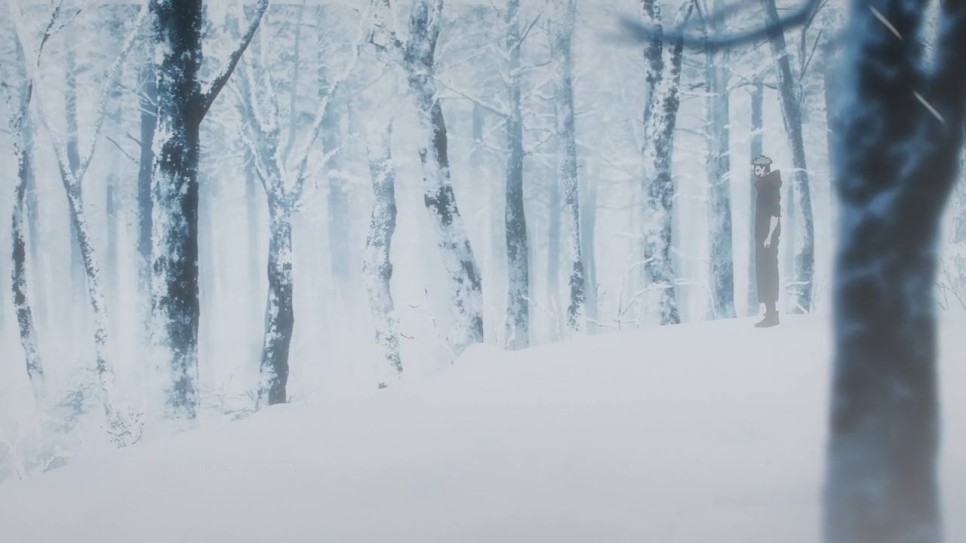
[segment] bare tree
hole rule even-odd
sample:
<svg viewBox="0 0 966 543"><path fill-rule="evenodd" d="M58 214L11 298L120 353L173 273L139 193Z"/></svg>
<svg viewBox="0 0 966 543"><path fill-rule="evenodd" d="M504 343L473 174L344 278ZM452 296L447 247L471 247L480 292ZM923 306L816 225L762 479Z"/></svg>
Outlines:
<svg viewBox="0 0 966 543"><path fill-rule="evenodd" d="M586 325L585 303L586 299L586 282L581 243L580 194L576 140L576 119L574 107L573 76L573 39L576 14L576 0L558 0L551 27L551 48L555 66L554 72L556 76L555 101L556 134L559 139L557 161L558 182L562 189L563 218L562 222L563 244L569 270L569 302L567 312L567 324L572 331L582 331Z"/></svg>
<svg viewBox="0 0 966 543"><path fill-rule="evenodd" d="M29 299L27 259L28 255L25 233L25 219L28 189L33 177L33 163L29 143L31 127L29 121L29 110L34 90L34 80L30 75L27 57L19 37L15 44L20 84L15 88L11 85L3 85L9 91L6 97L10 116L9 123L17 168L17 176L14 188L14 205L11 223L12 261L11 276L13 300L19 331L21 345L24 351L26 371L33 389L35 398L40 399L44 396L44 374L42 362L39 355L37 335L32 308ZM41 51L52 30L52 24L46 28L41 41ZM13 13L15 20L20 14ZM11 13L16 8L11 5Z"/></svg>
<svg viewBox="0 0 966 543"><path fill-rule="evenodd" d="M505 189L506 193L505 220L508 278L507 318L506 322L507 346L513 350L530 346L530 314L529 241L526 222L523 191L524 171L523 125L521 99L521 51L525 33L519 23L519 0L508 0L504 20L506 26L505 43L507 58L506 74L508 95L507 100L509 110L506 123L508 152L507 156Z"/></svg>
<svg viewBox="0 0 966 543"><path fill-rule="evenodd" d="M672 218L675 190L671 169L675 127L680 101L678 95L683 54L683 39L665 39L660 32L661 9L657 0L642 0L645 22L659 29L658 36L650 39L645 51L645 78L648 94L645 103L643 149L645 173L643 182L644 258L643 266L645 287L656 291L660 324L671 324L680 322L675 290L676 275L671 256L673 222ZM677 18L678 24L684 24L689 18L693 9L693 2L685 2L681 7Z"/></svg>
<svg viewBox="0 0 966 543"><path fill-rule="evenodd" d="M310 173L308 167L312 151L324 129L333 98L339 93L359 57L360 40L347 67L339 76L331 79L317 106L307 137L303 138L291 162L286 162L284 149L295 148L295 143L282 136L283 132L297 139L297 132L292 130L283 131L284 122L280 115L279 94L275 91L279 86L266 62L245 61L238 85L248 148L253 160L253 167L267 197L269 215L268 296L265 312L265 328L258 391L259 406L286 402L290 344L295 324L292 231L292 222ZM329 141L333 148L325 150L324 162L328 161L342 143ZM299 113L291 107L289 123L297 123ZM265 44L261 43L261 57L265 55ZM299 69L296 56L294 68L296 74ZM300 24L298 13L294 24ZM301 35L296 32L296 43ZM264 33L259 37L264 41Z"/></svg>
<svg viewBox="0 0 966 543"><path fill-rule="evenodd" d="M483 342L482 296L480 274L455 197L451 181L446 125L437 93L435 55L442 19L443 0L415 0L410 16L408 41L404 43L387 23L384 16L391 10L389 0L373 0L376 21L370 40L378 50L392 57L405 71L410 92L415 104L421 133L418 144L424 183L424 202L432 217L436 230L437 241L448 277L449 295L453 302L452 311L453 322L449 336L449 345L454 354L459 354L471 344Z"/></svg>
<svg viewBox="0 0 966 543"><path fill-rule="evenodd" d="M176 419L194 419L197 411L196 379L198 360L198 330L200 311L198 284L198 163L200 151L200 124L230 76L249 43L268 5L268 0L259 0L239 45L231 54L222 71L203 89L199 76L202 59L203 5L197 0L151 0L149 4L154 32L157 86L157 129L154 142L155 155L152 170L152 297L153 341L164 360L162 364L167 374L166 392L169 416Z"/></svg>

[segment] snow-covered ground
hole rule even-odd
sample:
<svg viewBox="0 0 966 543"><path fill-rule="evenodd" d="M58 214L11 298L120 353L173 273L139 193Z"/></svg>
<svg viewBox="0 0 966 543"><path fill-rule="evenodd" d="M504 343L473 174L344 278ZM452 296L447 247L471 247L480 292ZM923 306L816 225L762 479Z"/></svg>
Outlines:
<svg viewBox="0 0 966 543"><path fill-rule="evenodd" d="M508 354L481 346L472 349L447 372L355 398L342 398L273 408L237 423L214 426L146 443L102 457L84 459L36 478L0 485L0 538L10 542L184 543L245 542L620 542L813 543L820 540L820 504L830 368L828 322L820 317L787 317L781 328L753 330L750 318L607 334ZM966 312L942 315L943 447L940 472L948 543L966 542L966 502L966 340L963 336Z"/></svg>

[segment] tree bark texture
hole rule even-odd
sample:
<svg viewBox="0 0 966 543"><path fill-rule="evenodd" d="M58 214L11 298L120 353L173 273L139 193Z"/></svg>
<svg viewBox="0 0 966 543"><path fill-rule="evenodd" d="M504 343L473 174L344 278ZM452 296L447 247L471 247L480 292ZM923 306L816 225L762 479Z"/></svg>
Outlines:
<svg viewBox="0 0 966 543"><path fill-rule="evenodd" d="M287 384L289 372L289 352L294 326L294 309L292 263L292 213L289 205L269 195L270 215L270 237L267 272L268 276L268 293L265 314L265 331L261 361L261 380L259 388L259 405L273 405L287 402Z"/></svg>
<svg viewBox="0 0 966 543"><path fill-rule="evenodd" d="M647 55L646 80L654 85L645 107L644 144L643 152L645 172L643 190L644 263L643 267L645 288L653 290L655 295L648 300L656 306L660 324L675 324L680 322L675 286L676 274L671 254L673 221L672 217L675 194L675 188L671 170L675 127L680 100L678 94L684 41L676 40L672 43L661 43L660 63L652 63L654 42L648 46ZM651 23L661 20L659 8L652 0L643 0L645 17ZM680 10L678 22L687 21L694 5L687 2Z"/></svg>
<svg viewBox="0 0 966 543"><path fill-rule="evenodd" d="M940 3L934 54L930 64L917 37L924 26L927 1L876 0L853 4L846 39L845 88L850 89L842 108L842 133L835 141L844 151L838 157L834 175L840 207L834 289L834 362L825 492L824 525L826 543L937 543L943 541L937 473L940 426L937 374L936 316L934 295L939 235L939 220L956 178L966 115L966 2ZM892 29L883 24L876 14L886 17Z"/></svg>
<svg viewBox="0 0 966 543"><path fill-rule="evenodd" d="M44 391L44 372L38 349L38 342L33 313L29 299L27 257L28 253L25 233L27 206L27 192L33 178L32 158L30 154L29 138L26 134L30 127L27 121L32 88L28 82L28 88L22 91L21 102L17 111L10 124L13 137L14 154L18 172L14 188L14 204L11 225L12 257L11 279L14 308L18 325L21 345L24 351L26 371L36 399L42 399ZM17 43L18 60L23 61L23 51Z"/></svg>
<svg viewBox="0 0 966 543"><path fill-rule="evenodd" d="M200 313L198 263L198 215L199 199L198 172L200 123L203 116L198 75L202 57L202 4L200 0L152 0L149 5L154 17L156 40L157 112L157 125L153 148L157 151L152 168L152 305L154 341L164 352L168 375L166 390L168 415L177 419L194 419L197 411L198 331Z"/></svg>

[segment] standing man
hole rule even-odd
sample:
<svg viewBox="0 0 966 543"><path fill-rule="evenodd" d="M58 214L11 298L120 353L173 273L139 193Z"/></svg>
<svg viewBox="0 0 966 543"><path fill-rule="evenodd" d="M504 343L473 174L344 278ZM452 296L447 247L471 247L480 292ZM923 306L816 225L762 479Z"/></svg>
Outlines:
<svg viewBox="0 0 966 543"><path fill-rule="evenodd" d="M755 243L758 299L765 304L765 312L762 320L754 325L759 328L779 325L777 306L779 290L778 259L778 247L781 230L780 219L780 188L782 184L779 170L771 171L772 160L768 156L760 155L754 159L752 163L756 177L757 203L755 221Z"/></svg>

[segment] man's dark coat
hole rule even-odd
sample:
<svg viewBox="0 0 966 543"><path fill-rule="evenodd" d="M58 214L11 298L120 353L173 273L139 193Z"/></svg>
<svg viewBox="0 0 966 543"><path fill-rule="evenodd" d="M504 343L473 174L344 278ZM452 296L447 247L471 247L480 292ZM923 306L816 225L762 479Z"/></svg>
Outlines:
<svg viewBox="0 0 966 543"><path fill-rule="evenodd" d="M759 301L767 303L777 302L779 290L778 261L778 247L781 230L780 221L772 235L771 243L769 249L763 246L764 242L768 235L771 217L780 217L780 191L782 183L779 170L774 170L756 180L757 198L755 224L756 262L757 287Z"/></svg>

